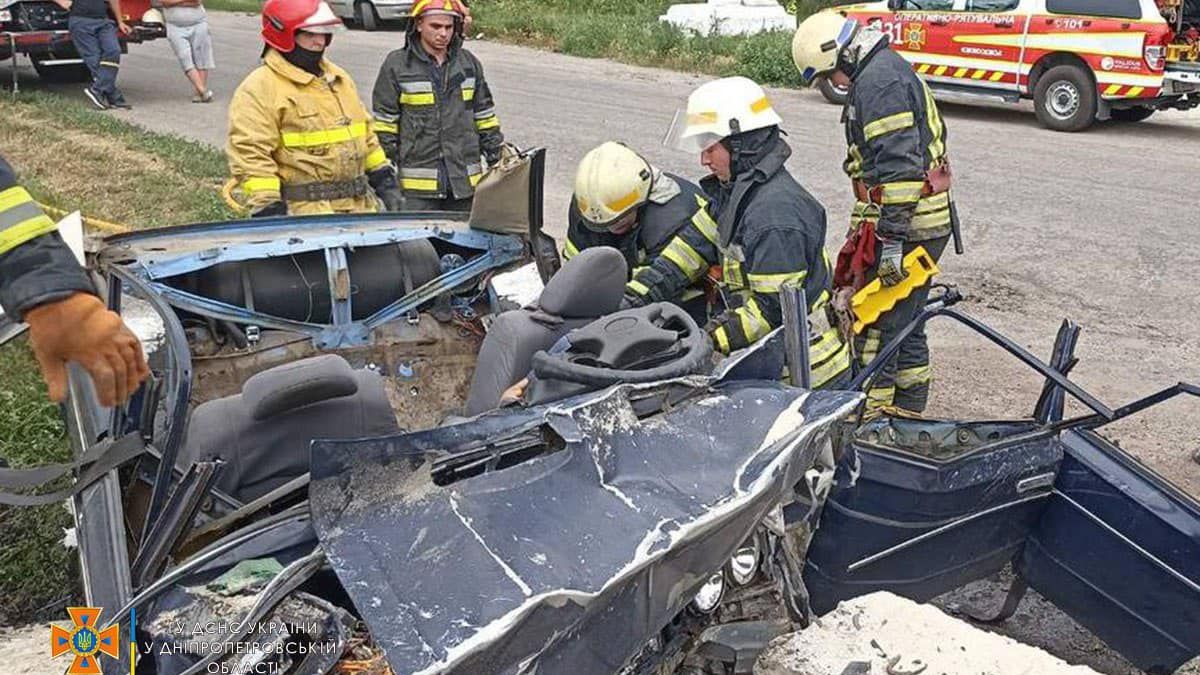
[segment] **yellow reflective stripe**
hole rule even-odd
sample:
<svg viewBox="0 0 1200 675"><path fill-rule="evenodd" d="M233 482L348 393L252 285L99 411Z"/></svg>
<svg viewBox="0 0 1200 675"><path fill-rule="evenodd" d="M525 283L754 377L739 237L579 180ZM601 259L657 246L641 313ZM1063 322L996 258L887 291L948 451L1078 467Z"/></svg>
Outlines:
<svg viewBox="0 0 1200 675"><path fill-rule="evenodd" d="M430 92L401 92L399 99L400 105L431 105L435 103L434 93Z"/></svg>
<svg viewBox="0 0 1200 675"><path fill-rule="evenodd" d="M646 285L635 279L633 279L626 283L626 287L638 295L645 296L650 293L650 289Z"/></svg>
<svg viewBox="0 0 1200 675"><path fill-rule="evenodd" d="M499 127L499 121L497 116L493 115L483 119L479 119L475 121L476 128L480 131Z"/></svg>
<svg viewBox="0 0 1200 675"><path fill-rule="evenodd" d="M723 261L723 280L728 287L734 289L743 288L747 285L741 271L741 262L730 257L726 257Z"/></svg>
<svg viewBox="0 0 1200 675"><path fill-rule="evenodd" d="M386 154L382 148L377 148L368 154L365 160L365 167L367 171L371 171L384 165L388 162Z"/></svg>
<svg viewBox="0 0 1200 675"><path fill-rule="evenodd" d="M378 119L374 121L373 126L376 132L388 133L395 134L399 134L399 126L395 123L382 121Z"/></svg>
<svg viewBox="0 0 1200 675"><path fill-rule="evenodd" d="M862 171L863 158L856 144L851 144L848 149L848 156L844 163L844 171L850 178L860 178Z"/></svg>
<svg viewBox="0 0 1200 675"><path fill-rule="evenodd" d="M738 315L745 336L748 343L753 343L769 332L770 328L755 301L752 297L745 305L736 309L734 313Z"/></svg>
<svg viewBox="0 0 1200 675"><path fill-rule="evenodd" d="M892 404L895 394L895 387L882 387L880 388L871 388L867 393L867 410L875 410Z"/></svg>
<svg viewBox="0 0 1200 675"><path fill-rule="evenodd" d="M944 192L928 196L923 198L919 201L916 213L921 214L943 209L949 208L950 202L949 192Z"/></svg>
<svg viewBox="0 0 1200 675"><path fill-rule="evenodd" d="M401 188L416 191L437 191L438 187L438 182L437 178L421 178L403 177L401 180Z"/></svg>
<svg viewBox="0 0 1200 675"><path fill-rule="evenodd" d="M280 178L276 177L251 177L246 179L242 183L242 189L247 195L260 192L279 192L281 188Z"/></svg>
<svg viewBox="0 0 1200 675"><path fill-rule="evenodd" d="M756 292L778 293L783 285L790 282L799 285L806 278L807 270L798 272L771 274L762 274L750 273L748 276L750 287Z"/></svg>
<svg viewBox="0 0 1200 675"><path fill-rule="evenodd" d="M828 358L844 344L837 329L835 328L830 328L820 335L812 344L810 348L810 363L815 364L819 364Z"/></svg>
<svg viewBox="0 0 1200 675"><path fill-rule="evenodd" d="M961 78L965 76L969 69L964 67L960 67L954 73L953 77L957 78Z"/></svg>
<svg viewBox="0 0 1200 675"><path fill-rule="evenodd" d="M619 198L606 203L605 206L612 212L620 213L636 203L640 197L640 191L636 189Z"/></svg>
<svg viewBox="0 0 1200 675"><path fill-rule="evenodd" d="M39 236L46 234L55 230L57 224L44 214L40 214L4 229L0 231L0 254L5 253Z"/></svg>
<svg viewBox="0 0 1200 675"><path fill-rule="evenodd" d="M15 186L0 192L0 213L22 204L34 202L33 198L23 187Z"/></svg>
<svg viewBox="0 0 1200 675"><path fill-rule="evenodd" d="M1117 84L1113 84L1108 86L1103 93L1106 95L1113 95L1117 93L1121 89L1121 85Z"/></svg>
<svg viewBox="0 0 1200 675"><path fill-rule="evenodd" d="M703 258L682 238L677 235L664 250L662 255L676 265L689 279L693 279L701 273L707 266Z"/></svg>
<svg viewBox="0 0 1200 675"><path fill-rule="evenodd" d="M565 259L569 259L579 253L578 247L568 238L565 243L563 251Z"/></svg>
<svg viewBox="0 0 1200 675"><path fill-rule="evenodd" d="M718 350L722 353L727 354L731 351L727 332L725 326L722 325L715 329L712 334Z"/></svg>
<svg viewBox="0 0 1200 675"><path fill-rule="evenodd" d="M914 230L918 230L951 225L951 210L946 208L940 210L928 213L918 213L914 215L910 221L910 227Z"/></svg>
<svg viewBox="0 0 1200 675"><path fill-rule="evenodd" d="M868 365L876 356L880 347L881 333L878 329L868 328L866 338L860 356L860 361L863 366Z"/></svg>
<svg viewBox="0 0 1200 675"><path fill-rule="evenodd" d="M945 150L943 135L944 129L939 112L930 90L922 79L921 84L925 96L927 121L932 139L928 147L930 156L934 161L939 160L944 156Z"/></svg>
<svg viewBox="0 0 1200 675"><path fill-rule="evenodd" d="M765 96L751 103L750 108L752 113L760 113L771 109L771 105L767 97Z"/></svg>
<svg viewBox="0 0 1200 675"><path fill-rule="evenodd" d="M475 91L473 88L464 88L461 90L462 96L462 100L468 102L473 100Z"/></svg>
<svg viewBox="0 0 1200 675"><path fill-rule="evenodd" d="M718 226L708 213L706 208L707 202L701 197L697 195L696 198L700 208L693 216L691 221L706 239L712 244L717 245L718 241Z"/></svg>
<svg viewBox="0 0 1200 675"><path fill-rule="evenodd" d="M1141 95L1145 89L1144 87L1133 87L1127 91L1125 95L1127 97L1137 97Z"/></svg>
<svg viewBox="0 0 1200 675"><path fill-rule="evenodd" d="M346 142L365 137L367 133L367 122L355 122L348 126L322 130L299 132L285 132L282 136L284 146L290 148L319 146Z"/></svg>
<svg viewBox="0 0 1200 675"><path fill-rule="evenodd" d="M926 365L903 369L897 371L895 379L895 386L900 389L909 389L921 385L928 384L932 379L932 367L927 363Z"/></svg>
<svg viewBox="0 0 1200 675"><path fill-rule="evenodd" d="M881 198L883 204L899 204L915 202L920 200L922 191L924 188L924 181L902 181L882 184L881 189L882 194Z"/></svg>
<svg viewBox="0 0 1200 675"><path fill-rule="evenodd" d="M864 136L868 141L888 133L912 127L914 124L914 116L912 110L899 113L887 116L866 124L863 129Z"/></svg>
<svg viewBox="0 0 1200 675"><path fill-rule="evenodd" d="M468 175L468 181L472 187L476 186L480 181L482 177L483 173L476 173Z"/></svg>
<svg viewBox="0 0 1200 675"><path fill-rule="evenodd" d="M101 60L98 65L105 66L115 68L119 68L119 62L107 61Z"/></svg>
<svg viewBox="0 0 1200 675"><path fill-rule="evenodd" d="M840 349L824 363L817 366L812 370L810 380L814 388L821 387L850 367L850 351L848 343L840 343Z"/></svg>

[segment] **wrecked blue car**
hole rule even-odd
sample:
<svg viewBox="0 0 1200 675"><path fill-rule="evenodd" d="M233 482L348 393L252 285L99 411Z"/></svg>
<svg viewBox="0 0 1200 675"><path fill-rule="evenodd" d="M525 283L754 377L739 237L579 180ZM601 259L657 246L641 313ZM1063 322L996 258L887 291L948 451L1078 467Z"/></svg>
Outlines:
<svg viewBox="0 0 1200 675"><path fill-rule="evenodd" d="M1004 422L862 417L862 400L876 368L865 368L846 391L813 391L778 380L789 357L787 329L725 359L715 359L699 325L667 304L619 313L605 301L606 268L560 267L552 242L541 231L541 152L532 152L530 178L508 220L429 214L281 218L183 227L109 236L92 258L110 300L143 339L155 375L127 407L100 409L85 378L74 377L66 413L75 450L73 501L87 601L137 639L137 673L275 672L728 674L748 672L767 641L798 628L845 599L882 589L924 601L1011 565L1017 578L999 618L1012 611L1026 588L1034 588L1147 673L1168 673L1200 652L1200 505L1100 435L1103 425L1198 388L1185 384L1112 408L1068 379L1081 329L1066 321L1046 362L954 307L955 292L939 295L913 325L957 320L1044 377L1040 399L1028 417ZM532 382L515 398L504 390L532 371ZM129 673L128 653L104 668ZM1068 396L1087 412L1067 418ZM24 485L12 472L3 487Z"/></svg>

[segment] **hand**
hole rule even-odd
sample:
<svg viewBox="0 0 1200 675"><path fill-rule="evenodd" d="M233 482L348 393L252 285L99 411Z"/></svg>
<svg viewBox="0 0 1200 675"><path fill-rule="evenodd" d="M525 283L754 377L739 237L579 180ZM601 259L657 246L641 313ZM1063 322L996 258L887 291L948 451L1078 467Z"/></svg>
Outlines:
<svg viewBox="0 0 1200 675"><path fill-rule="evenodd" d="M251 212L251 218L256 218L283 215L287 215L287 208L285 203L281 201L276 201Z"/></svg>
<svg viewBox="0 0 1200 675"><path fill-rule="evenodd" d="M137 388L150 372L137 337L126 327L118 315L108 310L96 296L85 293L76 293L64 299L40 305L25 313L24 320L30 327L30 340L43 377L48 387L50 398L55 401L64 401L67 391L67 363L73 361L83 366L91 376L101 404L109 408L125 401Z"/></svg>
<svg viewBox="0 0 1200 675"><path fill-rule="evenodd" d="M469 8L464 5L461 5L464 11L463 24L463 29L464 35L469 35L473 24L473 18Z"/></svg>
<svg viewBox="0 0 1200 675"><path fill-rule="evenodd" d="M398 188L393 187L382 190L376 193L381 202L383 203L384 211L389 212L403 212L405 209L405 198L403 192Z"/></svg>
<svg viewBox="0 0 1200 675"><path fill-rule="evenodd" d="M882 249L877 268L877 275L884 286L895 286L905 279L907 274L903 267L903 242L896 239L881 238Z"/></svg>
<svg viewBox="0 0 1200 675"><path fill-rule="evenodd" d="M499 407L504 407L518 403L524 395L526 389L529 383L529 378L524 378L504 391L501 396Z"/></svg>
<svg viewBox="0 0 1200 675"><path fill-rule="evenodd" d="M642 297L628 291L627 290L624 294L618 309L618 311L642 307L646 304L645 300Z"/></svg>
<svg viewBox="0 0 1200 675"><path fill-rule="evenodd" d="M127 35L131 34L132 30L130 26L122 20L118 20L117 25L120 32Z"/></svg>

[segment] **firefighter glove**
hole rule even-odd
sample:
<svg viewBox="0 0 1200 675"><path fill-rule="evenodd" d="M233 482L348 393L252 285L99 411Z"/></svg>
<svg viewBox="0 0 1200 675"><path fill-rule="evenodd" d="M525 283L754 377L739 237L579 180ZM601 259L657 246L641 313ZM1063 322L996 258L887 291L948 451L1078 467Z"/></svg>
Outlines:
<svg viewBox="0 0 1200 675"><path fill-rule="evenodd" d="M369 183L383 205L385 211L394 212L404 211L405 199L397 183L395 169L388 164L372 171L367 174Z"/></svg>
<svg viewBox="0 0 1200 675"><path fill-rule="evenodd" d="M267 217L283 215L287 215L287 208L285 203L281 201L275 201L255 211L250 214L252 218Z"/></svg>
<svg viewBox="0 0 1200 675"><path fill-rule="evenodd" d="M895 239L881 238L881 252L877 268L877 274L883 286L893 286L900 283L907 275L903 267L903 242Z"/></svg>
<svg viewBox="0 0 1200 675"><path fill-rule="evenodd" d="M119 316L105 307L98 297L87 293L75 293L64 299L40 305L26 312L23 319L30 325L30 338L36 359L53 401L63 401L67 392L67 363L74 361L84 367L92 378L100 403L108 408L124 402L147 376L149 371L139 340L124 324Z"/></svg>

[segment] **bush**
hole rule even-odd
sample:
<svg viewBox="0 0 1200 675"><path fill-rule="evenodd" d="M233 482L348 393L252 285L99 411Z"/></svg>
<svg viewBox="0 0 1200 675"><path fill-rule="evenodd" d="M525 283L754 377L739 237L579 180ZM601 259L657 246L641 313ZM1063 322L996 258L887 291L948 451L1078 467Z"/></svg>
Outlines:
<svg viewBox="0 0 1200 675"><path fill-rule="evenodd" d="M794 65L791 54L791 45L792 35L790 31L775 31L743 39L738 45L735 55L736 61L733 74L743 75L763 84L794 86L801 86L799 74Z"/></svg>

